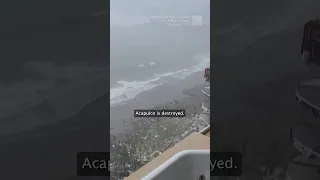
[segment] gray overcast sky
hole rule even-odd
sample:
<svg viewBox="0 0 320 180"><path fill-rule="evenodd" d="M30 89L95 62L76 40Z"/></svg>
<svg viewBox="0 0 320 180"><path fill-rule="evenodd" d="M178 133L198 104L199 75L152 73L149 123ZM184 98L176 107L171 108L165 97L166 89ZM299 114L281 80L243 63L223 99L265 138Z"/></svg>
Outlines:
<svg viewBox="0 0 320 180"><path fill-rule="evenodd" d="M124 25L131 25L144 23L149 21L150 16L179 16L184 15L182 16L202 15L205 22L209 22L210 6L210 0L196 0L198 1L192 0L111 0L110 4L111 16L111 26Z"/></svg>

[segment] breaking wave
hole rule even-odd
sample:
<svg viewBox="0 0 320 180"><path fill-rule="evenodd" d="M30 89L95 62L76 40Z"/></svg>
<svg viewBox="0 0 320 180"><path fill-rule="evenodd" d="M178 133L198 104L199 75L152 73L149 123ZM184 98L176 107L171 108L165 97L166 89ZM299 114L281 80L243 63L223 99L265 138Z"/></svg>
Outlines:
<svg viewBox="0 0 320 180"><path fill-rule="evenodd" d="M142 92L148 91L158 86L163 84L162 79L164 78L171 77L177 79L184 79L190 75L196 72L202 71L207 67L210 65L210 55L211 54L199 57L196 58L197 62L197 64L189 68L182 69L177 71L160 74L154 74L153 78L150 79L145 81L130 81L132 82L124 81L118 81L116 87L110 89L110 105L113 106L117 105L126 101L132 99Z"/></svg>

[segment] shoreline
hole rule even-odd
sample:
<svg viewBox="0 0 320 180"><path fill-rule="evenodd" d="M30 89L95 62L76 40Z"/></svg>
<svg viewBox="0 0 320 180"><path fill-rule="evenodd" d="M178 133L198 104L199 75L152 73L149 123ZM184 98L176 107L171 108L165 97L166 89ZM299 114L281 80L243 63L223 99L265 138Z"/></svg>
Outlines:
<svg viewBox="0 0 320 180"><path fill-rule="evenodd" d="M201 107L201 103L204 98L201 90L207 85L203 84L190 88L184 89L180 97L171 100L159 105L151 107L154 109L182 109L186 111L185 117L150 117L132 118L125 123L132 125L126 129L124 133L111 134L111 147L110 151L111 161L111 179L122 179L123 175L135 171L154 158L154 152L162 152L166 150L189 135L193 132L199 132L203 127L199 120L202 111ZM124 164L118 162L126 162Z"/></svg>
<svg viewBox="0 0 320 180"><path fill-rule="evenodd" d="M195 94L198 94L194 91L199 91L200 95L202 93L201 90L205 83L201 81L203 80L203 71L197 72L182 80L172 80L165 84L159 86L153 89L139 94L134 98L126 102L126 104L110 107L110 125L111 133L114 134L121 133L127 130L131 129L131 127L123 127L123 120L128 119L133 119L133 110L138 109L152 109L156 106L160 105L165 104L176 99L184 99L190 95L185 92L191 91Z"/></svg>
<svg viewBox="0 0 320 180"><path fill-rule="evenodd" d="M0 144L7 142L14 141L17 139L26 138L32 136L45 136L53 133L57 129L67 129L64 127L76 128L68 125L70 121L76 121L74 120L70 120L78 116L78 114L81 114L82 110L78 113L70 118L66 119L57 120L57 115L50 111L49 111L51 107L48 103L44 102L34 108L16 115L15 116L14 123L9 124L12 118L7 118L2 122L4 126L0 138ZM199 78L202 76L202 72L197 72L182 80L173 80L167 84L161 86L139 94L134 98L126 102L126 104L110 107L110 116L105 116L110 118L110 124L112 128L120 129L120 131L124 130L122 122L123 117L124 119L130 118L131 112L133 113L133 109L138 108L147 108L164 103L180 96L181 96L183 89L192 87L197 84L193 82L199 82ZM97 99L92 101L81 109L86 109L87 106L91 106L98 99L105 99L110 96L107 94L97 98ZM37 112L40 111L42 116L34 119L31 122L27 121L32 117L31 114ZM30 118L21 118L25 115L29 115ZM120 117L115 117L118 115L113 113L114 112L120 114ZM179 83L180 87L177 87L176 83ZM46 111L49 115L45 116ZM112 126L116 123L116 127ZM88 120L87 124L91 122Z"/></svg>
<svg viewBox="0 0 320 180"><path fill-rule="evenodd" d="M117 115L116 112L122 112L120 117L116 117L114 121L110 120L110 130L113 134L115 132L112 126L112 122L118 125L116 131L121 133L127 130L131 127L120 127L128 124L123 124L122 120L126 119L127 120L133 117L133 109L138 108L145 109L149 109L155 106L167 103L175 99L184 98L189 95L184 93L190 89L197 88L198 84L193 82L199 82L198 78L202 76L202 72L198 72L191 75L183 80L178 80L181 86L176 88L176 81L151 90L140 94L132 100L128 100L126 104L112 107L110 107L110 116L113 117ZM102 101L107 101L108 95L105 95L93 101L86 106L76 115L66 120L59 121L38 126L32 129L28 129L12 133L3 134L0 138L0 146L9 143L26 139L33 138L39 138L48 136L56 133L62 131L72 131L87 126L92 123L88 120L81 117L82 112L93 104L101 99L105 99ZM160 93L163 94L171 94L165 98L160 96L156 96ZM148 97L157 97L153 99L150 100L150 102ZM104 109L104 113L104 117L108 116ZM168 93L168 88L173 88L175 89L170 89ZM157 103L153 102L153 100L157 100ZM104 124L107 122L103 122Z"/></svg>

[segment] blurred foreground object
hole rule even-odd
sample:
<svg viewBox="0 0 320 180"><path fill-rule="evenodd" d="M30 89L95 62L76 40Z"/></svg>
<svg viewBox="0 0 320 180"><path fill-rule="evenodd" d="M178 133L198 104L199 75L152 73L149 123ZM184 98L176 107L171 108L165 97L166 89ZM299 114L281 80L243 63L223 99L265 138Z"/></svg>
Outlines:
<svg viewBox="0 0 320 180"><path fill-rule="evenodd" d="M320 65L320 19L316 19L318 20L312 20L306 23L304 27L303 37L301 51L302 58L306 64L311 64Z"/></svg>
<svg viewBox="0 0 320 180"><path fill-rule="evenodd" d="M210 68L206 68L205 70L204 77L205 81L210 83Z"/></svg>

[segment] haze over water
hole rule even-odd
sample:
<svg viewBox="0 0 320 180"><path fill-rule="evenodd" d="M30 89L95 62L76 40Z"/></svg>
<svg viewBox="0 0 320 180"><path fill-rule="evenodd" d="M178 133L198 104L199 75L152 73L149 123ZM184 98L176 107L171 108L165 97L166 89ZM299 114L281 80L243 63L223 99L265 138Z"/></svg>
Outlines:
<svg viewBox="0 0 320 180"><path fill-rule="evenodd" d="M133 98L140 93L153 89L171 79L183 79L195 72L203 71L209 64L209 32L210 32L208 12L209 12L208 1L199 1L195 6L191 6L191 1L186 1L182 2L172 1L159 2L153 1L139 1L135 2L123 1L112 1L111 5L111 89L110 100L111 106L121 103ZM191 25L192 21L192 16L202 16L203 25ZM123 3L130 4L133 8L127 9L126 6L122 6ZM178 7L185 7L179 9Z"/></svg>

